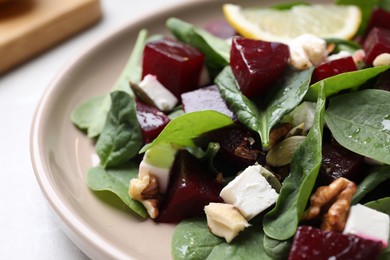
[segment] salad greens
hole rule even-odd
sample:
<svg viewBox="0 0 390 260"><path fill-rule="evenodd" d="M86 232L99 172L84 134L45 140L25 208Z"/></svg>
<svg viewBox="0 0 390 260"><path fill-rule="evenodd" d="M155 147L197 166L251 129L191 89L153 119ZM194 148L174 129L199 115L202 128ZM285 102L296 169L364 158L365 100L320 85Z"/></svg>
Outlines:
<svg viewBox="0 0 390 260"><path fill-rule="evenodd" d="M315 183L322 159L321 153L322 145L322 134L324 121L325 99L323 92L321 90L318 99L315 117L313 125L304 141L298 148L294 154L292 159L289 176L284 181L278 199L274 208L266 214L263 220L264 231L269 237L280 240L285 240L290 238L295 234L297 227Z"/></svg>
<svg viewBox="0 0 390 260"><path fill-rule="evenodd" d="M209 232L205 217L187 219L178 224L172 237L172 254L174 259L285 259L289 253L293 237L306 209L310 195L315 187L322 160L322 149L324 124L336 141L348 150L387 165L378 167L370 167L368 176L358 185L357 191L352 200L352 204L358 203L379 185L390 179L390 92L376 89L367 89L367 84L375 81L380 74L389 70L390 66L371 67L336 75L311 84L313 69L299 71L288 68L266 97L251 100L242 94L230 66L230 43L215 36L200 28L177 18L168 18L166 25L175 38L200 50L205 56L205 64L211 77L218 88L222 97L239 122L235 122L226 115L210 110L187 113L179 105L169 116L171 121L151 143L144 145L140 125L137 120L135 97L128 82L140 83L142 74L141 65L145 44L150 40L162 37L161 35L153 35L148 39L147 30L141 30L127 64L109 94L90 98L82 103L72 112L71 119L74 125L85 131L88 137L96 139L96 151L100 159L100 165L90 169L87 178L89 187L95 191L109 191L116 195L131 211L144 218L149 215L143 205L128 194L130 180L138 177L138 154L160 145L170 144L176 149L186 149L201 161L206 161L212 172L218 173L213 162L220 148L219 143L209 143L206 151L196 146L196 139L207 132L235 124L240 124L259 135L264 153L270 148L270 131L281 122L282 118L304 101L316 101L314 122L307 136L294 153L287 176L284 178L278 199L274 207L251 221L251 226L243 231L231 244ZM364 14L359 33L363 33L374 5L390 9L390 0L337 0L338 4L354 4L359 6ZM326 42L335 44L335 51L346 50L351 53L362 47L352 41L329 38ZM370 207L390 215L390 199L387 197L365 204ZM297 2L272 6L277 9L288 9L295 5L307 3ZM382 252L381 260L390 256L389 247ZM233 176L227 176L224 181L229 181Z"/></svg>

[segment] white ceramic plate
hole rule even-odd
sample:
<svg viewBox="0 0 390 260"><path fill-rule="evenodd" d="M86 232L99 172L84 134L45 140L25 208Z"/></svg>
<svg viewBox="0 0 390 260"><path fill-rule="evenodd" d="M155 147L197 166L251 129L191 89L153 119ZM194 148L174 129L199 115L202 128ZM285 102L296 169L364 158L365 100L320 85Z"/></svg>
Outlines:
<svg viewBox="0 0 390 260"><path fill-rule="evenodd" d="M180 18L200 26L207 21L222 17L221 5L222 1L197 0L160 12L119 29L92 46L71 62L63 69L48 88L37 109L31 132L31 155L37 179L47 199L57 215L63 228L70 238L91 258L108 259L170 259L170 243L174 225L157 224L149 220L145 221L136 217L127 210L108 203L96 193L88 189L86 182L86 173L93 164L94 149L93 142L71 124L70 115L74 108L83 101L92 96L108 93L127 60L139 30L145 28L149 30L150 35L157 33L167 33L165 26L166 19L173 16ZM242 0L228 2L237 3L245 6L275 3L273 0L261 1Z"/></svg>

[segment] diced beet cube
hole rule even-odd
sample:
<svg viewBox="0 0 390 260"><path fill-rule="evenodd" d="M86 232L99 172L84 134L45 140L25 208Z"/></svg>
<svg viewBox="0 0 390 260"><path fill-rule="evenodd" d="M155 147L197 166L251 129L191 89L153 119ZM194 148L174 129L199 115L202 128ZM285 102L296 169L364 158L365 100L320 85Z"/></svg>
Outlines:
<svg viewBox="0 0 390 260"><path fill-rule="evenodd" d="M190 91L197 88L199 85L200 76L203 65L204 56L201 52L187 44L168 38L163 38L146 44L144 51L142 77L143 77L149 74L156 76L159 82L172 92L178 99L182 93Z"/></svg>
<svg viewBox="0 0 390 260"><path fill-rule="evenodd" d="M221 95L217 86L215 85L202 88L190 92L184 93L181 96L183 108L186 113L191 112L209 110L214 110L224 114L232 118L234 117L233 113L227 106Z"/></svg>
<svg viewBox="0 0 390 260"><path fill-rule="evenodd" d="M390 30L376 27L377 28L372 28L365 41L363 48L366 54L365 60L366 64L371 65L375 59L379 54L386 53L390 53Z"/></svg>
<svg viewBox="0 0 390 260"><path fill-rule="evenodd" d="M346 149L340 145L336 143L327 143L327 142L323 144L322 151L322 162L319 174L319 180L322 185L328 185L333 181L338 178L343 177L350 180L355 182L359 182L364 176L365 169L364 164L364 157L351 151Z"/></svg>
<svg viewBox="0 0 390 260"><path fill-rule="evenodd" d="M381 251L382 242L368 240L352 235L344 235L340 233L329 231L325 231L308 226L300 226L295 235L288 260L302 260L306 259L311 260L313 259L318 260L326 260L333 259L338 260L377 259Z"/></svg>
<svg viewBox="0 0 390 260"><path fill-rule="evenodd" d="M258 96L265 93L268 89L278 78L283 72L286 67L289 56L289 49L287 45L281 43L271 42L267 42L259 40L255 40L239 37L234 37L232 43L230 55L230 63L234 75L237 81L241 91L245 96L250 97Z"/></svg>
<svg viewBox="0 0 390 260"><path fill-rule="evenodd" d="M338 59L329 61L321 64L316 67L313 72L311 83L312 84L321 80L343 73L357 70L357 67L352 57L348 56L343 58Z"/></svg>
<svg viewBox="0 0 390 260"><path fill-rule="evenodd" d="M145 143L149 143L154 140L168 123L169 123L170 119L162 112L156 108L148 105L138 101L136 103L136 113L137 119L141 127L143 139Z"/></svg>
<svg viewBox="0 0 390 260"><path fill-rule="evenodd" d="M228 39L236 35L238 35L237 34L233 27L224 19L219 19L221 20L217 20L211 21L204 25L204 29L213 35L223 39Z"/></svg>
<svg viewBox="0 0 390 260"><path fill-rule="evenodd" d="M240 170L242 170L249 166L259 162L264 166L265 157L261 152L261 144L251 132L242 126L230 126L212 131L205 134L196 140L196 143L202 146L206 146L210 142L214 142L219 143L220 149L214 161L216 167L225 174L235 174Z"/></svg>
<svg viewBox="0 0 390 260"><path fill-rule="evenodd" d="M390 70L386 70L388 71L383 72L378 78L374 86L374 88L379 89L385 90L386 91L390 91Z"/></svg>
<svg viewBox="0 0 390 260"><path fill-rule="evenodd" d="M390 31L390 12L389 12L377 7L376 7L372 10L371 15L368 24L365 31L366 31L365 35L369 35L368 34L371 30L371 29L375 27L389 29Z"/></svg>
<svg viewBox="0 0 390 260"><path fill-rule="evenodd" d="M222 199L218 196L222 188L222 184L218 183L215 179L213 174L198 160L185 150L181 150L178 154L171 171L171 176L167 194L162 202L159 215L155 220L156 222L171 223L177 223L186 218L195 216L203 212L203 208L211 202L222 202Z"/></svg>

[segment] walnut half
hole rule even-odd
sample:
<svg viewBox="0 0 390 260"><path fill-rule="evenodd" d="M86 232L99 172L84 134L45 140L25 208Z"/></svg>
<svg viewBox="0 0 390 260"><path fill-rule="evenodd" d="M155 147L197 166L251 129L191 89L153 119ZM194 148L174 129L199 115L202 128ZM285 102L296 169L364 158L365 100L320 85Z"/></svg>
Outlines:
<svg viewBox="0 0 390 260"><path fill-rule="evenodd" d="M154 219L159 215L158 207L160 194L159 191L159 186L157 178L154 176L149 174L145 174L142 178L134 179L130 180L129 194L132 198L141 202L145 207L150 217Z"/></svg>
<svg viewBox="0 0 390 260"><path fill-rule="evenodd" d="M331 231L342 232L345 226L351 204L352 198L356 191L356 184L348 179L342 178L338 178L332 182L329 186L325 186L319 187L310 199L310 206L303 218L305 220L312 220L322 215L322 222L321 229ZM327 209L327 212L322 212Z"/></svg>

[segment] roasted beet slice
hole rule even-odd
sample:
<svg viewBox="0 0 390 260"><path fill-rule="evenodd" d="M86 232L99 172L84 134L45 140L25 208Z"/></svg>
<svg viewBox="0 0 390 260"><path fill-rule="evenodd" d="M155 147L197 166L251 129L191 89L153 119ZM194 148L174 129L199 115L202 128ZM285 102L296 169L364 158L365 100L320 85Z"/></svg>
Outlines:
<svg viewBox="0 0 390 260"><path fill-rule="evenodd" d="M186 218L195 216L203 212L203 207L211 202L223 202L219 195L223 185L219 183L214 179L214 175L194 157L186 151L184 150L179 152L172 168L171 177L166 196L162 202L160 209L160 213L155 222L173 223L177 223Z"/></svg>
<svg viewBox="0 0 390 260"><path fill-rule="evenodd" d="M267 42L259 40L255 40L239 37L234 37L232 43L230 55L230 64L241 91L245 96L250 97L258 96L265 93L273 82L280 76L286 67L289 56L289 49L287 45L281 43L271 42Z"/></svg>
<svg viewBox="0 0 390 260"><path fill-rule="evenodd" d="M363 48L366 54L365 58L365 62L369 65L372 65L373 62L378 55L384 53L390 53L390 30L376 27L371 30L366 39L364 43L364 47Z"/></svg>
<svg viewBox="0 0 390 260"><path fill-rule="evenodd" d="M207 110L214 110L224 114L232 118L234 117L233 113L227 106L221 95L217 86L215 85L202 88L190 92L184 93L181 96L183 108L186 113L191 112Z"/></svg>
<svg viewBox="0 0 390 260"><path fill-rule="evenodd" d="M198 87L200 78L201 71L203 66L204 56L201 52L191 46L169 38L163 38L147 43L144 50L142 78L143 77L149 74L156 76L159 82L172 92L178 99L182 93L190 91Z"/></svg>
<svg viewBox="0 0 390 260"><path fill-rule="evenodd" d="M215 20L211 21L204 25L204 29L213 35L223 39L228 39L236 35L238 35L237 34L233 27L224 19L217 19L219 20Z"/></svg>
<svg viewBox="0 0 390 260"><path fill-rule="evenodd" d="M352 57L350 55L349 57L345 57L343 58L330 61L323 63L317 66L314 71L312 77L311 84L329 77L337 75L343 73L357 70L357 67Z"/></svg>
<svg viewBox="0 0 390 260"><path fill-rule="evenodd" d="M338 260L355 260L359 259L363 260L370 259L377 259L381 251L382 243L368 240L352 235L344 235L340 233L322 230L308 226L300 226L296 232L288 260L301 260L305 259L312 260L312 259L319 260L337 259Z"/></svg>
<svg viewBox="0 0 390 260"><path fill-rule="evenodd" d="M364 176L365 168L364 161L364 157L349 150L348 150L336 143L324 143L322 149L322 162L319 174L319 178L320 184L324 185L328 185L334 180L340 177L343 177L350 180L355 182L359 182Z"/></svg>
<svg viewBox="0 0 390 260"><path fill-rule="evenodd" d="M371 30L371 29L375 27L389 29L390 31L390 12L387 11L377 7L372 10L370 20L369 18L368 26L367 24L365 35L369 35L368 34Z"/></svg>
<svg viewBox="0 0 390 260"><path fill-rule="evenodd" d="M209 132L204 135L195 141L201 146L205 146L210 142L216 142L220 144L220 149L214 161L215 167L227 175L234 174L257 162L264 165L265 161L265 156L260 151L262 150L260 143L252 133L244 127L238 125L236 126L232 126L226 127Z"/></svg>
<svg viewBox="0 0 390 260"><path fill-rule="evenodd" d="M136 101L136 113L137 119L141 127L142 134L144 142L148 143L154 140L167 124L169 123L170 119L162 112L156 108L153 107L139 101Z"/></svg>

